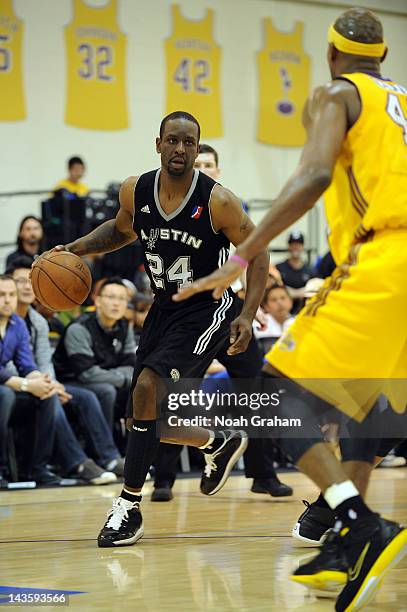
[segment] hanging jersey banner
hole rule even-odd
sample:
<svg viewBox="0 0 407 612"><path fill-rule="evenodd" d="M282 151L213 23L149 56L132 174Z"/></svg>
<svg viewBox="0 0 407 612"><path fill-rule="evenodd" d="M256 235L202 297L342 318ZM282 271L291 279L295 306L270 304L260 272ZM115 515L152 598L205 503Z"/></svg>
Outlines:
<svg viewBox="0 0 407 612"><path fill-rule="evenodd" d="M0 121L18 121L26 118L26 112L23 80L22 59L22 44L24 28L23 22L17 18L13 10L13 4L12 0L0 0L0 117Z"/></svg>
<svg viewBox="0 0 407 612"><path fill-rule="evenodd" d="M181 13L178 5L172 5L173 34L165 43L166 67L166 114L179 110L187 111L196 117L201 126L202 136L206 138L219 137L223 135L220 93L220 72L221 50L216 44L213 38L213 11L209 9L203 19L198 21L186 19Z"/></svg>
<svg viewBox="0 0 407 612"><path fill-rule="evenodd" d="M66 79L66 104L65 119L66 123L76 127L99 130L118 130L125 129L129 126L128 118L126 84L126 37L119 29L116 16L117 0L112 0L103 7L92 7L83 0L73 0L73 20L65 29L66 61L67 66Z"/></svg>
<svg viewBox="0 0 407 612"><path fill-rule="evenodd" d="M302 42L303 22L296 22L294 31L288 33L277 30L269 17L263 20L265 35L265 42L264 47L257 55L258 79L259 84L258 105L258 118L257 137L259 141L273 145L298 147L304 144L306 135L302 123L302 111L309 93L310 81L310 61L303 49Z"/></svg>

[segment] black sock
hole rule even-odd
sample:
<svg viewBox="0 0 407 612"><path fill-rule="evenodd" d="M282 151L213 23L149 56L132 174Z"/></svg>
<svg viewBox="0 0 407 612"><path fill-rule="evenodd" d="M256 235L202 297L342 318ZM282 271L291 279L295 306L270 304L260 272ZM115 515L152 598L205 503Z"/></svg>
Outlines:
<svg viewBox="0 0 407 612"><path fill-rule="evenodd" d="M339 521L340 521L345 525L350 525L356 520L360 518L367 517L373 515L373 513L367 506L360 495L358 495L348 499L344 501L336 507L334 511Z"/></svg>
<svg viewBox="0 0 407 612"><path fill-rule="evenodd" d="M147 474L156 454L160 442L159 435L157 431L157 420L133 420L132 430L129 434L124 470L124 487L141 488L144 484Z"/></svg>
<svg viewBox="0 0 407 612"><path fill-rule="evenodd" d="M134 493L124 489L123 489L119 496L126 500L135 503L133 502L137 502L141 503L142 497L140 493Z"/></svg>
<svg viewBox="0 0 407 612"><path fill-rule="evenodd" d="M330 509L330 507L327 503L321 492L319 496L317 499L314 503L316 506L327 509Z"/></svg>

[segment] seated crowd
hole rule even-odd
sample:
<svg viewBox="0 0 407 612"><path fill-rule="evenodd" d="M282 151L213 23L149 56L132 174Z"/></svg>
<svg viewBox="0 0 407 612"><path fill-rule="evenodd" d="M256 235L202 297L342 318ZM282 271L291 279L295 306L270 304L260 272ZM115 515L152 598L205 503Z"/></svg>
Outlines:
<svg viewBox="0 0 407 612"><path fill-rule="evenodd" d="M138 310L134 284L117 277L103 280L98 285L93 304L86 307L65 328L63 313L52 313L36 303L29 276L32 258L24 254L12 258L4 274L0 276L0 456L0 485L5 487L8 479L33 480L39 485L47 486L86 483L98 485L113 482L123 475L125 442L124 415L135 359L137 331L145 316L145 305L151 302L151 297L144 295ZM17 475L10 473L10 455L15 445L17 449ZM55 351L50 345L58 338Z"/></svg>

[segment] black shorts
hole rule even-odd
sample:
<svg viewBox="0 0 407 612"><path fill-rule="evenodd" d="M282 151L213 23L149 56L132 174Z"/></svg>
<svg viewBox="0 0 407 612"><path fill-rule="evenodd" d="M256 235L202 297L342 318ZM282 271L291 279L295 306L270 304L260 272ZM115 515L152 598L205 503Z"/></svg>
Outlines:
<svg viewBox="0 0 407 612"><path fill-rule="evenodd" d="M254 335L252 337L245 352L230 356L226 353L230 345L228 341L216 356L216 358L226 369L231 379L253 379L257 376L259 376L263 365L263 357Z"/></svg>
<svg viewBox="0 0 407 612"><path fill-rule="evenodd" d="M230 324L237 315L238 311L233 293L226 292L218 302L203 302L170 310L161 308L154 302L144 323L137 354L137 358L132 385L132 391L143 368L149 368L164 379L171 379L174 383L183 378L202 378L210 364L220 350L225 344L230 334ZM127 411L128 416L132 415L131 394L129 400Z"/></svg>

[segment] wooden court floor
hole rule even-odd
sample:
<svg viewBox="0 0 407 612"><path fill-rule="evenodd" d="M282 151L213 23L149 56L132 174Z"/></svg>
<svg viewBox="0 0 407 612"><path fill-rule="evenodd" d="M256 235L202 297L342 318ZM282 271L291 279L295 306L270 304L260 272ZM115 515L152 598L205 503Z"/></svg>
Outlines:
<svg viewBox="0 0 407 612"><path fill-rule="evenodd" d="M302 509L301 499L313 499L316 490L301 474L289 473L282 478L295 488L295 496L282 501L276 501L268 496L250 493L247 480L242 476L231 477L222 491L211 499L199 494L197 479L179 480L174 487L175 499L168 503L150 503L151 484L146 484L143 505L146 535L137 545L118 549L97 549L95 539L113 498L120 490L120 485L97 487L0 492L0 585L79 591L84 593L70 596L69 607L83 610L186 611L269 611L298 610L316 611L333 610L332 600L320 600L308 595L306 589L288 581L289 573L314 550L297 546L290 536L292 525ZM383 469L375 471L369 494L370 505L390 518L407 522L407 469ZM383 612L407 612L407 562L406 558L387 578L370 609Z"/></svg>

